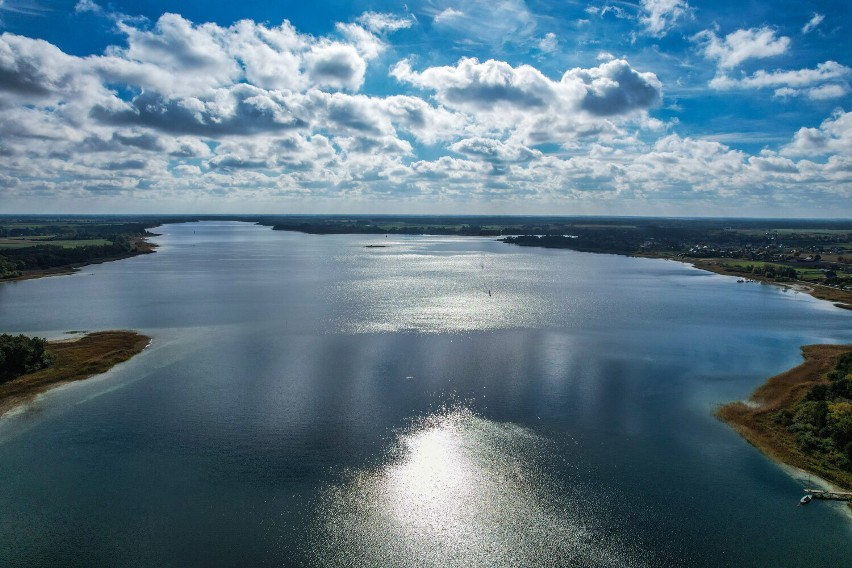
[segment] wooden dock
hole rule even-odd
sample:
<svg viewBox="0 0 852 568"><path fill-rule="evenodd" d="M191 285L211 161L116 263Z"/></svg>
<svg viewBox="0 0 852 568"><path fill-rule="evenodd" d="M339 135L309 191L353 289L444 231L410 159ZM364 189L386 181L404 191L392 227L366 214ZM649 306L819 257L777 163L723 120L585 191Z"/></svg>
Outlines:
<svg viewBox="0 0 852 568"><path fill-rule="evenodd" d="M852 492L836 492L813 489L805 489L804 491L815 499L817 499L847 501L852 501Z"/></svg>

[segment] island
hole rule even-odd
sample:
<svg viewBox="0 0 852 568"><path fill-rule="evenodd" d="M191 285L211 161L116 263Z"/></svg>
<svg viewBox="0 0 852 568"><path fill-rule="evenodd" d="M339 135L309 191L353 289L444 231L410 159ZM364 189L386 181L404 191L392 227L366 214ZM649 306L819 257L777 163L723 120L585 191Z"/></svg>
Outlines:
<svg viewBox="0 0 852 568"><path fill-rule="evenodd" d="M2 334L0 341L11 345L8 350L3 350L0 362L0 416L12 409L31 400L37 395L63 384L88 378L106 372L114 366L129 359L142 351L150 342L150 338L136 332L120 330L93 332L78 338L48 342L42 339ZM29 352L21 355L21 350Z"/></svg>
<svg viewBox="0 0 852 568"><path fill-rule="evenodd" d="M717 416L735 429L749 442L771 458L813 474L848 491L852 491L852 345L809 345L801 348L806 361L796 367L769 379L752 394L749 400L730 403L716 410Z"/></svg>

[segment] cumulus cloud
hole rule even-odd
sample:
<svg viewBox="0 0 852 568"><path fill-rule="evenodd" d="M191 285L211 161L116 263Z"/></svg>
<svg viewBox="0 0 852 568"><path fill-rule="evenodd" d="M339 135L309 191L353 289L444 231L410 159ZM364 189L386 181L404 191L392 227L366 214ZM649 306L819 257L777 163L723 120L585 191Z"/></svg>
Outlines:
<svg viewBox="0 0 852 568"><path fill-rule="evenodd" d="M77 58L69 56L48 42L7 33L3 33L0 37L0 93L43 99L56 103L66 96L84 95L88 92L97 91L102 95L104 90L100 89L95 78L87 73L84 62Z"/></svg>
<svg viewBox="0 0 852 568"><path fill-rule="evenodd" d="M492 162L526 162L542 157L541 152L516 143L505 143L499 140L478 137L461 140L450 146L451 151Z"/></svg>
<svg viewBox="0 0 852 568"><path fill-rule="evenodd" d="M639 21L645 26L645 30L650 34L657 37L663 37L676 24L678 20L690 13L691 7L683 0L642 0L641 5L642 14Z"/></svg>
<svg viewBox="0 0 852 568"><path fill-rule="evenodd" d="M585 91L581 101L581 108L599 116L608 116L625 114L639 110L647 109L660 103L662 98L662 85L655 75L649 72L642 73L635 70L624 60L612 60L595 68L570 70L562 77L562 83L570 85L582 85Z"/></svg>
<svg viewBox="0 0 852 568"><path fill-rule="evenodd" d="M244 135L280 131L306 126L306 122L293 111L284 97L246 84L239 84L232 87L219 89L204 97L166 98L156 93L144 92L122 107L112 108L98 105L93 107L90 116L104 123L120 126L134 126L154 128L174 134L192 134L204 136Z"/></svg>
<svg viewBox="0 0 852 568"><path fill-rule="evenodd" d="M721 38L714 32L710 30L705 30L693 36L692 40L699 44L701 50L706 58L716 60L720 69L730 69L738 66L749 59L756 59L772 57L785 53L790 45L790 38L785 36L777 37L775 31L767 27L740 29Z"/></svg>
<svg viewBox="0 0 852 568"><path fill-rule="evenodd" d="M823 122L818 128L804 127L797 131L791 143L782 148L782 154L793 156L820 156L830 154L836 154L847 157L852 157L852 112L839 111Z"/></svg>
<svg viewBox="0 0 852 568"><path fill-rule="evenodd" d="M307 73L312 83L319 87L327 87L335 89L345 89L357 91L363 83L366 70L366 64L353 46L335 43L324 45L314 46L305 58L305 65Z"/></svg>
<svg viewBox="0 0 852 568"><path fill-rule="evenodd" d="M557 85L532 66L524 65L513 67L506 62L491 60L481 63L475 58L462 58L456 66L431 67L421 72L414 71L408 61L404 60L396 64L391 71L391 75L401 82L407 82L422 88L434 90L438 101L449 106L473 111L490 109L496 106L503 106L517 108L542 108L548 106L556 96L555 89Z"/></svg>
<svg viewBox="0 0 852 568"><path fill-rule="evenodd" d="M544 37L540 39L538 43L538 47L541 51L549 53L556 51L558 44L558 40L556 34L552 32L547 32Z"/></svg>
<svg viewBox="0 0 852 568"><path fill-rule="evenodd" d="M227 37L228 31L214 24L204 24L197 26L179 15L166 13L159 18L151 30L121 22L117 23L119 30L127 36L127 48L110 48L109 56L165 71L169 76L180 79L179 84L194 90L210 87L218 87L234 83L239 79L242 73L237 61L228 53Z"/></svg>
<svg viewBox="0 0 852 568"><path fill-rule="evenodd" d="M491 60L480 62L474 58L462 58L455 66L433 67L420 72L413 71L408 61L400 61L390 72L400 81L407 82L422 88L433 90L438 101L450 107L476 113L491 113L505 110L530 110L540 112L546 110L563 113L585 111L593 115L606 116L625 114L646 109L661 102L662 86L654 74L637 72L625 60L613 60L591 69L576 68L566 72L560 81L553 81L536 69L528 65L513 67L506 62Z"/></svg>
<svg viewBox="0 0 852 568"><path fill-rule="evenodd" d="M94 194L131 203L130 196L200 199L211 196L240 203L311 198L367 199L402 194L415 199L541 199L553 202L621 197L724 196L783 190L802 184L827 196L849 191L852 134L847 113L836 113L817 128L802 128L781 151L752 156L713 140L680 137L648 113L662 101L663 87L657 76L603 51L589 67L576 67L554 77L535 67L495 59L462 58L452 65L418 66L404 58L389 71L404 88L404 94L363 93L368 70L383 72L391 34L417 24L413 17L368 12L320 37L301 33L286 21L276 25L243 20L227 26L194 22L172 13L151 22L111 15L122 40L102 53L80 57L66 53L50 43L9 33L0 35L0 185L17 195L76 198ZM716 89L774 89L776 96L826 98L848 95L850 68L830 60L811 69L737 74L730 69L784 43L773 31L743 30L752 42L706 35L701 43L722 70L712 84ZM501 43L514 28L527 51L559 49L556 34L536 32L536 19L521 1L459 3L435 1L432 27L438 34L462 33L452 22L480 14L485 22L472 41ZM686 2L645 2L649 19L657 6L663 34L685 16L664 6L686 7ZM96 3L80 0L80 11L96 10ZM520 12L520 23L508 16Z"/></svg>
<svg viewBox="0 0 852 568"><path fill-rule="evenodd" d="M776 91L776 96L796 96L803 95L812 100L826 100L838 98L845 96L851 91L847 84L829 84L802 90L795 91L791 93L780 93L781 89Z"/></svg>

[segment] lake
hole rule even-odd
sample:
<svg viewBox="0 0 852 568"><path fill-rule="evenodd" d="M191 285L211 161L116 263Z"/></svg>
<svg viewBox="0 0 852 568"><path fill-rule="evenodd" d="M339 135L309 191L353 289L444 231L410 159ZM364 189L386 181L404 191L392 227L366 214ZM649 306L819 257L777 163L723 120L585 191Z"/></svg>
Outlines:
<svg viewBox="0 0 852 568"><path fill-rule="evenodd" d="M59 338L74 330L135 329L154 338L146 351L100 377L55 389L0 422L0 566L850 566L852 523L842 507L822 501L799 508L802 486L711 414L719 404L745 397L768 377L799 363L802 344L852 342L852 313L802 294L704 272L677 262L516 247L485 238L303 235L232 221L160 226L157 253L84 268L77 274L0 285L0 329Z"/></svg>

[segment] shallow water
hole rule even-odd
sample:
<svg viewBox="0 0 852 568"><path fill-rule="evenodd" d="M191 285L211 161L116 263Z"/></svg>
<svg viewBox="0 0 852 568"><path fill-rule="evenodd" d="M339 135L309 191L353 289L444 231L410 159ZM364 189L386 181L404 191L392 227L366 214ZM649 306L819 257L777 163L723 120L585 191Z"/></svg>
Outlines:
<svg viewBox="0 0 852 568"><path fill-rule="evenodd" d="M205 222L161 227L157 254L85 268L80 274L0 285L0 325L4 330L60 337L68 330L135 328L155 338L149 350L97 379L56 389L0 424L0 565L547 566L840 566L851 557L852 526L839 509L823 502L797 508L801 486L711 416L716 404L744 397L767 377L798 363L800 344L852 341L851 314L800 294L697 271L680 263L516 247L485 239L436 237L309 236L238 223Z"/></svg>

